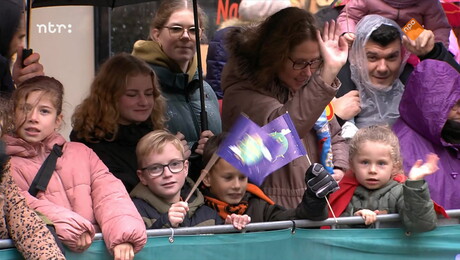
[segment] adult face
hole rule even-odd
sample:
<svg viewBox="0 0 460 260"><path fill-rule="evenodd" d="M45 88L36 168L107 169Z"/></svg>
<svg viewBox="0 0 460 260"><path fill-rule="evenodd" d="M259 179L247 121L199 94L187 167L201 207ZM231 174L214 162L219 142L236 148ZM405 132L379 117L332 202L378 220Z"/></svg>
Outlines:
<svg viewBox="0 0 460 260"><path fill-rule="evenodd" d="M152 193L161 198L166 202L173 203L180 201L180 192L185 182L188 171L188 161L185 161L180 151L171 143L167 143L163 148L162 152L158 152L154 151L144 158L142 159L140 169L147 168L146 170L138 170L137 173L142 184L146 185ZM170 165L163 167L162 175L153 177L149 175L148 170L151 167L158 168L157 164L160 165ZM183 162L183 166L182 170L176 172L175 170L176 164Z"/></svg>
<svg viewBox="0 0 460 260"><path fill-rule="evenodd" d="M368 189L373 190L378 189L385 186L396 173L397 168L392 159L391 152L391 146L380 142L366 141L359 145L358 150L351 160L351 168L355 174L356 179L360 184Z"/></svg>
<svg viewBox="0 0 460 260"><path fill-rule="evenodd" d="M294 47L290 53L289 57L284 62L280 70L277 74L279 80L287 87L292 91L295 92L305 85L308 81L312 75L318 68L321 64L319 46L317 42L311 40L307 40Z"/></svg>
<svg viewBox="0 0 460 260"><path fill-rule="evenodd" d="M123 95L120 97L118 107L120 116L118 123L123 125L136 124L146 121L151 115L154 103L154 88L151 76L139 74L135 76L128 76L127 81L126 89Z"/></svg>
<svg viewBox="0 0 460 260"><path fill-rule="evenodd" d="M385 88L391 86L398 77L402 59L401 56L401 43L399 38L386 46L382 46L374 41L369 40L365 45L365 50L367 61L367 67L369 75L370 80L373 85L379 88Z"/></svg>
<svg viewBox="0 0 460 260"><path fill-rule="evenodd" d="M183 9L172 13L169 19L162 29L153 28L151 33L154 39L159 43L165 54L179 65L184 72L186 71L189 63L195 54L196 48L195 36L194 33L190 32L190 29L197 31L194 27L194 17L192 11L187 9ZM182 33L180 33L180 27L183 28Z"/></svg>

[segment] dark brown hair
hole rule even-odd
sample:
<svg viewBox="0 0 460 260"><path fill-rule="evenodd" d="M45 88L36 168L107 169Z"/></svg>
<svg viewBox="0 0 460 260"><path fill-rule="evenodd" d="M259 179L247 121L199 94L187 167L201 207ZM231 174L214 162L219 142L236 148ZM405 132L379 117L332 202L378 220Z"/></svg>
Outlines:
<svg viewBox="0 0 460 260"><path fill-rule="evenodd" d="M56 110L58 116L62 113L64 90L62 83L54 78L46 76L36 76L21 83L13 93L12 100L15 113L19 109L23 109L20 106L25 104L30 94L33 92L39 91L42 92L41 97L46 96L50 97L51 102ZM25 121L20 124L15 126L17 130ZM26 118L23 119L26 120Z"/></svg>
<svg viewBox="0 0 460 260"><path fill-rule="evenodd" d="M305 10L294 7L290 7L281 10L269 17L259 25L255 27L250 27L242 29L238 29L228 34L227 41L230 43L229 48L231 52L244 57L247 68L251 73L252 82L255 88L267 90L273 81L276 80L276 75L291 52L294 47L307 40L317 41L316 31L317 27L315 19L313 15ZM240 39L234 39L236 37Z"/></svg>

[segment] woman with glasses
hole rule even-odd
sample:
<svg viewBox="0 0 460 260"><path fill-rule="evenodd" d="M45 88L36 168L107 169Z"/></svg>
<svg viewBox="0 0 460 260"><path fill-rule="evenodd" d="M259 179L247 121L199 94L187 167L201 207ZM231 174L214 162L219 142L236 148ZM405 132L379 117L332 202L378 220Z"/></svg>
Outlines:
<svg viewBox="0 0 460 260"><path fill-rule="evenodd" d="M176 0L166 0L161 3L151 23L149 41L137 41L134 46L133 55L147 62L159 77L162 95L167 99L167 128L173 133L180 132L184 134L193 152L201 154L204 144L211 135L221 132L221 122L217 97L210 86L204 81L204 94L208 125L209 129L201 129L201 124L200 111L201 113L199 83L197 70L196 41L196 35L204 36L203 32L206 22L205 13L199 8L199 24L195 28L192 5L192 1ZM201 165L201 158L197 158L191 161L193 165ZM199 173L199 170L193 170L192 173Z"/></svg>
<svg viewBox="0 0 460 260"><path fill-rule="evenodd" d="M230 58L225 67L222 76L222 87L224 91L223 108L223 129L228 130L241 113L245 113L251 120L263 126L288 111L306 148L309 158L303 157L297 159L268 176L262 187L265 193L281 205L290 208L296 207L300 202L306 187L304 180L306 171L312 162L320 162L320 153L324 152L320 146L320 140L314 126L341 85L336 76L347 59L348 47L343 39L338 37L335 22L326 23L322 35L318 31L313 16L308 12L298 8L290 7L277 12L255 27L235 29L228 34ZM340 135L340 127L334 117L328 124L332 147L329 154L333 155L333 175L336 180L340 179L348 168L348 147Z"/></svg>

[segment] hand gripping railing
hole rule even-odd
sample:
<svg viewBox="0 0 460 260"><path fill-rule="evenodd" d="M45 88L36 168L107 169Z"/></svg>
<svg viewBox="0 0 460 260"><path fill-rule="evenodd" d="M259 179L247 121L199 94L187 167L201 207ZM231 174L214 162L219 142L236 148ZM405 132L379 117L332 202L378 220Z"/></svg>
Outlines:
<svg viewBox="0 0 460 260"><path fill-rule="evenodd" d="M231 225L206 226L200 227L193 227L169 229L161 229L147 230L148 237L169 236L171 241L176 236L185 235L210 234L214 234L262 231L286 229L290 228L294 233L296 228L308 228L324 226L332 226L333 230L335 225L343 225L364 224L364 220L359 216L353 217L341 217L337 218L337 222L332 217L323 221L299 220L268 222L256 223L248 224L245 229L238 231ZM386 214L377 216L376 228L402 227L401 226L399 214ZM446 211L450 218L451 219L446 219L442 216L438 218L438 226L460 224L460 209L455 210L448 210ZM11 248L15 246L10 239L0 240L0 249ZM103 238L101 233L95 234L95 240L102 240Z"/></svg>

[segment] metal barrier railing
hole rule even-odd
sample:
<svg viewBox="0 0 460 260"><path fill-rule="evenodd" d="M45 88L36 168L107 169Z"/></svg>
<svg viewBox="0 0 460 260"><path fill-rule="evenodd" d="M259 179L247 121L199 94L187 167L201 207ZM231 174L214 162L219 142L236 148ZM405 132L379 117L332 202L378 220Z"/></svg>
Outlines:
<svg viewBox="0 0 460 260"><path fill-rule="evenodd" d="M323 221L299 220L294 220L256 223L248 224L245 229L240 231L235 229L232 225L204 226L200 227L188 227L171 229L159 229L147 230L147 236L152 237L187 235L212 234L234 233L238 233L262 231L286 229L292 229L293 231L297 228L308 228L326 226L331 226L333 230L335 225L343 225L364 224L362 217L356 216L352 217L341 217L337 218L337 223L334 218L329 218ZM377 216L376 228L390 228L401 227L399 214L386 214ZM455 210L448 210L446 211L450 218L449 220L441 216L438 219L438 226L460 224L460 209ZM15 247L11 239L4 239L0 241L0 249L10 248ZM101 232L95 235L95 240L102 240L103 238Z"/></svg>

